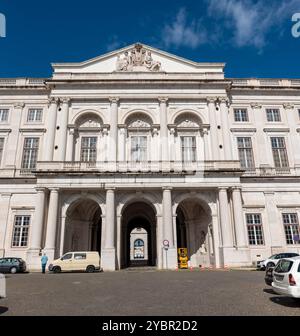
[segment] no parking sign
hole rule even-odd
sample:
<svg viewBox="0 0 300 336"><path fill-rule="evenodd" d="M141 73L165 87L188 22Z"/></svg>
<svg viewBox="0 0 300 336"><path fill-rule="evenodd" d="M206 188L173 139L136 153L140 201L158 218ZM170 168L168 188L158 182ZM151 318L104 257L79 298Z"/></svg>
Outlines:
<svg viewBox="0 0 300 336"><path fill-rule="evenodd" d="M165 250L168 250L169 248L169 241L168 240L164 240L163 242L163 246Z"/></svg>

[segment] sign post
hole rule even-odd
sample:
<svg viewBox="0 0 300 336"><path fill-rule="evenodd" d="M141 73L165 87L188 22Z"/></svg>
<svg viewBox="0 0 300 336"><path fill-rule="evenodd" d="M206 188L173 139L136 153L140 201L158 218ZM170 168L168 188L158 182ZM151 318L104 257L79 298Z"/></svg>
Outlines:
<svg viewBox="0 0 300 336"><path fill-rule="evenodd" d="M163 248L165 251L166 265L166 269L168 269L168 263L167 252L169 248L169 241L165 239L163 242Z"/></svg>

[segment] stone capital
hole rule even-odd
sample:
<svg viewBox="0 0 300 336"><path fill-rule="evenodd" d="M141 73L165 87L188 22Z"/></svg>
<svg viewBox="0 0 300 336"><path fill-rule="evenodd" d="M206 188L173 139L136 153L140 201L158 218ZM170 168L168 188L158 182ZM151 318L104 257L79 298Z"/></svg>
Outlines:
<svg viewBox="0 0 300 336"><path fill-rule="evenodd" d="M217 99L217 97L212 97L208 96L207 98L206 96L207 103L214 104L216 103Z"/></svg>
<svg viewBox="0 0 300 336"><path fill-rule="evenodd" d="M256 109L261 109L262 107L262 105L256 102L252 102L254 103L250 103L251 108Z"/></svg>
<svg viewBox="0 0 300 336"><path fill-rule="evenodd" d="M158 101L162 104L165 103L166 104L168 102L169 98L167 97L158 97Z"/></svg>
<svg viewBox="0 0 300 336"><path fill-rule="evenodd" d="M107 185L109 186L105 186L105 190L108 192L115 192L116 188L117 187L111 186Z"/></svg>
<svg viewBox="0 0 300 336"><path fill-rule="evenodd" d="M14 106L15 109L20 108L20 109L24 108L25 104L26 103L20 102L16 102L15 101Z"/></svg>
<svg viewBox="0 0 300 336"><path fill-rule="evenodd" d="M51 104L56 105L57 105L59 101L60 100L56 97L50 97L48 100L48 106L53 105Z"/></svg>
<svg viewBox="0 0 300 336"><path fill-rule="evenodd" d="M119 102L120 98L118 97L110 97L108 98L110 102L110 103L114 104L112 103L117 104Z"/></svg>
<svg viewBox="0 0 300 336"><path fill-rule="evenodd" d="M38 192L36 193L45 193L47 189L44 187L37 187L34 189Z"/></svg>
<svg viewBox="0 0 300 336"><path fill-rule="evenodd" d="M228 97L219 97L218 100L219 100L221 104L228 104L229 102L229 101Z"/></svg>
<svg viewBox="0 0 300 336"><path fill-rule="evenodd" d="M168 186L163 186L162 189L164 191L171 191L173 188L174 187Z"/></svg>
<svg viewBox="0 0 300 336"><path fill-rule="evenodd" d="M52 188L49 188L49 190L52 194L52 191L54 193L58 193L60 189L55 187L54 188L50 187Z"/></svg>
<svg viewBox="0 0 300 336"><path fill-rule="evenodd" d="M284 109L293 109L294 107L294 105L290 103L284 103L283 105Z"/></svg>

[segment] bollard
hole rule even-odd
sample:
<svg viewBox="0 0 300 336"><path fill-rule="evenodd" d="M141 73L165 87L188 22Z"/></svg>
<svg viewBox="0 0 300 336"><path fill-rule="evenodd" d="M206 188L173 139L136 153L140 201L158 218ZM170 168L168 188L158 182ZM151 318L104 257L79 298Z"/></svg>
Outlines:
<svg viewBox="0 0 300 336"><path fill-rule="evenodd" d="M6 280L4 275L2 274L0 274L0 298L6 298Z"/></svg>

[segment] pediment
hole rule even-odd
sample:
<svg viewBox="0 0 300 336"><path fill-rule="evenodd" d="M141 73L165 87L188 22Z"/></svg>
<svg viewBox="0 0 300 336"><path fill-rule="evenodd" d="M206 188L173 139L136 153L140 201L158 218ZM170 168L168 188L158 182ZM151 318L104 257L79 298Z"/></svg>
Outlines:
<svg viewBox="0 0 300 336"><path fill-rule="evenodd" d="M54 74L67 73L83 73L92 74L123 73L212 73L223 74L224 63L199 63L188 60L163 51L140 43L137 43L132 45L80 63L59 63L51 64L54 70Z"/></svg>

